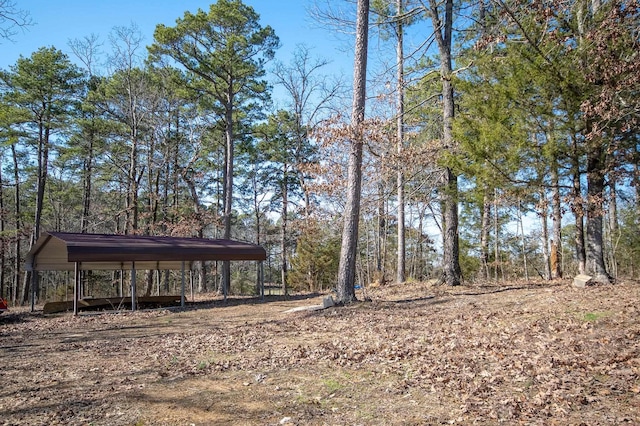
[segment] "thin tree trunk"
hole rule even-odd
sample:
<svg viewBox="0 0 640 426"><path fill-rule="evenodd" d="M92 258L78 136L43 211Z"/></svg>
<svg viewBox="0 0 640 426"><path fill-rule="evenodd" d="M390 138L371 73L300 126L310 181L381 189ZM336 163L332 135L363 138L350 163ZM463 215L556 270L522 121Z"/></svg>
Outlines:
<svg viewBox="0 0 640 426"><path fill-rule="evenodd" d="M609 266L612 277L617 279L617 257L616 255L617 243L619 236L619 232L617 212L617 193L616 180L615 176L610 176L609 183L609 207L608 211L609 223L609 234L608 232L609 240Z"/></svg>
<svg viewBox="0 0 640 426"><path fill-rule="evenodd" d="M575 246L578 271L579 274L586 274L586 251L584 227L584 204L582 194L579 159L576 140L574 136L573 141L572 171L573 175L573 201L571 204L573 214L575 218Z"/></svg>
<svg viewBox="0 0 640 426"><path fill-rule="evenodd" d="M21 197L21 189L19 171L19 164L15 144L11 144L11 149L14 168L14 179L15 183L14 200L15 230L15 247L13 287L12 296L12 305L17 305L19 299L18 292L20 287L21 267L21 241L22 237L21 233L22 229L21 208L20 209Z"/></svg>
<svg viewBox="0 0 640 426"><path fill-rule="evenodd" d="M88 231L88 227L91 204L92 183L93 177L93 162L94 150L93 146L94 142L94 137L92 130L88 138L89 143L86 158L84 159L83 170L83 199L82 203L83 207L81 221L81 233L85 233Z"/></svg>
<svg viewBox="0 0 640 426"><path fill-rule="evenodd" d="M337 303L349 303L356 300L355 289L356 264L361 191L363 142L362 125L364 121L366 93L366 80L368 37L369 0L358 0L357 7L356 37L354 61L353 104L351 122L352 132L349 151L347 197L345 207L341 249L338 274L337 297Z"/></svg>
<svg viewBox="0 0 640 426"><path fill-rule="evenodd" d="M640 147L636 146L636 153L635 157L636 159L636 163L634 167L634 175L633 179L635 188L636 204L636 213L640 218L640 168L639 164L640 162Z"/></svg>
<svg viewBox="0 0 640 426"><path fill-rule="evenodd" d="M528 269L528 263L526 247L526 243L524 229L521 201L519 199L518 204L518 219L520 228L521 238L521 245L523 260L523 266L525 278L526 282L529 280Z"/></svg>
<svg viewBox="0 0 640 426"><path fill-rule="evenodd" d="M261 244L261 225L260 208L260 204L258 195L257 180L257 175L255 172L252 177L253 195L254 212L255 218L256 244L259 245ZM261 277L261 263L256 261L256 294L261 295L262 288ZM308 215L308 208L306 205L305 210Z"/></svg>
<svg viewBox="0 0 640 426"><path fill-rule="evenodd" d="M551 253L550 262L551 272L550 276L552 280L554 280L562 278L562 261L561 256L562 250L561 246L562 242L562 229L561 220L562 216L561 209L561 202L557 160L555 158L551 167L552 200L552 228L553 237L551 241Z"/></svg>
<svg viewBox="0 0 640 426"><path fill-rule="evenodd" d="M493 215L494 223L494 278L496 282L499 282L499 270L501 266L499 245L500 239L499 214L498 203L498 190L494 187L494 217Z"/></svg>
<svg viewBox="0 0 640 426"><path fill-rule="evenodd" d="M125 234L131 234L138 230L138 181L137 177L138 169L138 138L136 125L134 124L131 133L131 148L129 154L129 166L127 184L126 213Z"/></svg>
<svg viewBox="0 0 640 426"><path fill-rule="evenodd" d="M39 127L38 162L37 180L36 205L34 219L34 226L31 237L30 248L34 247L40 234L45 191L48 174L49 142L50 129L40 122ZM31 293L31 311L35 311L35 305L36 299L39 295L39 276L38 271L33 270L25 275L23 298L23 304L27 302L29 297L29 290Z"/></svg>
<svg viewBox="0 0 640 426"><path fill-rule="evenodd" d="M5 235L6 221L4 198L4 181L2 173L2 167L0 167L0 298L5 299L7 298L5 291L6 287L5 278L5 272L7 247ZM2 158L2 163L4 163L4 158Z"/></svg>
<svg viewBox="0 0 640 426"><path fill-rule="evenodd" d="M229 84L229 90L227 94L227 104L225 112L225 162L224 185L224 207L223 220L224 226L223 239L231 239L232 204L233 194L234 147L233 116L234 105L233 92L233 84ZM226 298L231 286L231 266L229 261L222 261L222 280L223 292Z"/></svg>
<svg viewBox="0 0 640 426"><path fill-rule="evenodd" d="M287 226L288 204L288 196L287 189L288 185L287 178L287 166L284 165L283 181L282 194L283 198L282 203L283 201L281 216L281 266L281 275L283 295L288 296L287 283Z"/></svg>
<svg viewBox="0 0 640 426"><path fill-rule="evenodd" d="M147 297L151 296L152 290L153 290L154 278L154 271L152 270L147 270L145 276L145 285L146 283L144 296Z"/></svg>
<svg viewBox="0 0 640 426"><path fill-rule="evenodd" d="M481 262L484 279L488 281L490 280L489 258L489 239L491 224L491 201L489 195L489 190L485 187L483 194L483 200L481 218L481 233L480 237L481 253Z"/></svg>
<svg viewBox="0 0 640 426"><path fill-rule="evenodd" d="M385 264L384 255L385 251L386 227L385 197L384 192L384 184L382 176L380 176L378 184L378 210L377 214L378 218L377 223L376 248L376 278L381 285L385 280Z"/></svg>
<svg viewBox="0 0 640 426"><path fill-rule="evenodd" d="M398 157L401 158L404 142L404 60L403 37L404 29L401 17L403 13L403 0L396 0L397 16L397 42L396 49L397 71L397 105L396 109L397 119L397 149ZM399 284L405 281L406 261L405 226L404 175L402 165L402 161L398 162L397 181L397 201L398 205L397 230L397 271L396 280Z"/></svg>
<svg viewBox="0 0 640 426"><path fill-rule="evenodd" d="M550 264L549 243L548 220L548 204L544 190L543 188L540 192L540 217L541 221L542 233L541 239L543 256L544 268L544 275L543 279L547 280L551 280L551 268Z"/></svg>

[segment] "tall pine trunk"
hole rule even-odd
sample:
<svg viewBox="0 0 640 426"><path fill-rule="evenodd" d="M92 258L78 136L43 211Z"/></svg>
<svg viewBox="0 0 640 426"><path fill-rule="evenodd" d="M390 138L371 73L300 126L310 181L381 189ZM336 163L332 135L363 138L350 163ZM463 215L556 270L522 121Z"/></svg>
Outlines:
<svg viewBox="0 0 640 426"><path fill-rule="evenodd" d="M34 219L34 226L31 237L30 249L34 247L40 234L46 184L48 175L49 151L49 142L50 130L48 126L41 123L39 124L38 163L37 178L36 205ZM39 294L39 272L34 270L26 274L24 282L23 299L23 304L28 301L29 291L31 292L31 311L35 309L36 298Z"/></svg>
<svg viewBox="0 0 640 426"><path fill-rule="evenodd" d="M15 144L11 144L11 150L14 169L14 176L13 176L15 184L14 199L15 236L14 252L15 251L13 270L14 272L12 287L12 304L15 306L18 302L19 298L18 293L20 284L21 270L21 241L22 237L21 232L22 228L21 207L20 209L21 195L21 188L19 176L19 163Z"/></svg>
<svg viewBox="0 0 640 426"><path fill-rule="evenodd" d="M403 13L403 0L397 0L396 5L397 11L397 42L396 49L397 71L397 105L396 109L397 119L397 149L398 157L401 158L404 142L404 58L403 35L404 30L401 17ZM405 224L404 175L402 165L403 161L398 162L397 181L397 201L398 205L397 220L397 269L396 280L399 284L405 281L406 263Z"/></svg>
<svg viewBox="0 0 640 426"><path fill-rule="evenodd" d="M86 155L83 164L83 192L81 225L80 228L82 233L88 232L88 226L91 207L92 184L93 176L94 146L94 133L92 128L88 136L88 145Z"/></svg>
<svg viewBox="0 0 640 426"><path fill-rule="evenodd" d="M281 279L283 295L288 296L287 283L287 229L288 221L287 223L288 207L288 193L287 170L287 166L286 163L283 167L282 201L281 224Z"/></svg>
<svg viewBox="0 0 640 426"><path fill-rule="evenodd" d="M5 271L7 247L5 235L6 221L4 198L4 185L5 185L2 173L2 167L0 167L0 298L6 299Z"/></svg>
<svg viewBox="0 0 640 426"><path fill-rule="evenodd" d="M430 15L440 56L440 67L442 83L443 118L443 149L449 151L454 149L453 128L453 123L455 107L454 100L454 93L452 81L452 41L453 19L453 0L444 0L444 17L439 12L437 0L429 0ZM453 170L447 167L444 172L442 196L444 209L443 216L443 271L442 280L446 285L455 286L461 284L461 271L459 260L458 211L458 180Z"/></svg>
<svg viewBox="0 0 640 426"><path fill-rule="evenodd" d="M129 155L129 166L127 183L126 212L125 234L135 234L138 227L138 195L139 191L137 175L138 171L138 136L137 125L134 123L131 133L131 147Z"/></svg>
<svg viewBox="0 0 640 426"><path fill-rule="evenodd" d="M339 264L337 290L337 302L344 304L356 300L355 291L356 264L361 191L363 142L362 125L364 121L366 93L366 83L368 32L369 0L358 0L357 8L356 36L354 62L353 100L351 123L352 129L351 139L349 146L347 196L344 215L344 223Z"/></svg>
<svg viewBox="0 0 640 426"><path fill-rule="evenodd" d="M227 97L227 104L225 114L225 156L224 187L223 191L224 199L224 204L223 223L224 226L223 239L231 239L232 206L233 194L234 147L233 117L234 103L233 85L230 81ZM230 290L231 284L231 268L230 261L222 261L222 288L225 299Z"/></svg>

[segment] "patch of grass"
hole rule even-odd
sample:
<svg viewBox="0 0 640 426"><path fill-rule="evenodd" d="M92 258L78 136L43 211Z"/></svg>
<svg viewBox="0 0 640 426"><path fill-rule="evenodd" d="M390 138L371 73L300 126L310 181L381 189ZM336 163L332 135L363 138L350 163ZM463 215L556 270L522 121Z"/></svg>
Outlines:
<svg viewBox="0 0 640 426"><path fill-rule="evenodd" d="M345 387L337 380L333 378L328 378L330 379L324 379L322 383L326 386L329 393L333 393Z"/></svg>
<svg viewBox="0 0 640 426"><path fill-rule="evenodd" d="M608 313L604 312L586 312L582 317L583 320L589 322L595 322L609 315Z"/></svg>

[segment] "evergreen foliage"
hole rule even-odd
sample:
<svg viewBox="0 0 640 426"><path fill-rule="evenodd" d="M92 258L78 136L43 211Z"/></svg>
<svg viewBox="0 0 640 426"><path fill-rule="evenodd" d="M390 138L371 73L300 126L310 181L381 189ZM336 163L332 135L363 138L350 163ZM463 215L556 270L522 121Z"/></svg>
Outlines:
<svg viewBox="0 0 640 426"><path fill-rule="evenodd" d="M355 284L384 283L406 264L406 280L439 280L452 285L475 281L567 277L583 271L602 281L640 275L639 224L640 153L638 132L640 104L639 6L638 0L521 2L515 1L446 2L371 0L370 37L369 59L385 55L385 67L374 64L375 73L362 73L351 119L341 100L350 96L340 83L323 74L327 60L315 58L310 49L300 46L289 63L268 67L280 43L272 27L261 24L259 13L239 0L219 0L206 10L187 12L171 26L158 25L147 52L137 28L115 28L109 39L111 50L105 58L90 57L92 38L72 46L85 68L84 72L57 47L42 47L0 73L0 295L15 303L27 302L31 283L22 270L25 254L42 230L236 238L259 243L269 251L264 280L298 291L325 291L336 288L341 302L355 301ZM256 293L255 267L245 264L228 267L205 262L193 270L195 291ZM95 274L85 279L87 293L120 291L118 274ZM45 275L39 297L43 300L67 295L66 276ZM386 51L406 31L423 38L402 60ZM149 272L143 292L169 291L171 274ZM284 100L274 109L270 81L286 91ZM396 80L399 63L406 67L406 79ZM404 92L403 109L396 109L397 92ZM100 58L107 66L96 73ZM405 132L398 145L397 128Z"/></svg>

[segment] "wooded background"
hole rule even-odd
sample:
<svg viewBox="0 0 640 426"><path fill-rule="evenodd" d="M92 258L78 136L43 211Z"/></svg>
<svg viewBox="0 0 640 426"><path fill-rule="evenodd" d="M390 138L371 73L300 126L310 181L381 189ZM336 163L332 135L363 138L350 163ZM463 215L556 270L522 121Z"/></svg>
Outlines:
<svg viewBox="0 0 640 426"><path fill-rule="evenodd" d="M114 28L103 51L96 35L70 41L72 57L53 46L26 53L14 65L0 72L0 295L16 305L27 302L32 281L23 269L24 257L42 231L170 235L236 239L260 244L266 248L265 281L290 289L320 291L336 286L349 178L348 165L354 147L363 150L357 228L356 283L438 279L450 285L479 280L556 279L581 272L607 282L618 277L637 278L640 261L640 142L637 123L640 113L640 8L638 0L469 1L373 0L368 13L368 55L379 63L367 76L366 107L360 120L347 103L352 89L325 71L327 61L302 45L288 64L272 60L280 42L271 26L261 24L257 11L236 0L220 0L207 10L187 12L171 27L159 25L148 49L135 26ZM193 272L197 292L220 291L222 284L238 294L255 291L253 265L204 263ZM355 28L355 4L336 2L340 9L318 2L312 14L325 28ZM37 282L40 301L64 298L72 282L63 274L43 274ZM85 279L88 295L125 293L118 275L94 273ZM148 271L141 292L170 292L168 273ZM286 95L278 109L272 100L274 86ZM0 16L15 16L15 5L9 1ZM405 44L406 33L420 42Z"/></svg>

